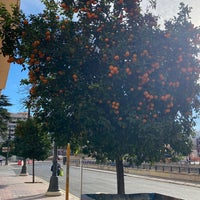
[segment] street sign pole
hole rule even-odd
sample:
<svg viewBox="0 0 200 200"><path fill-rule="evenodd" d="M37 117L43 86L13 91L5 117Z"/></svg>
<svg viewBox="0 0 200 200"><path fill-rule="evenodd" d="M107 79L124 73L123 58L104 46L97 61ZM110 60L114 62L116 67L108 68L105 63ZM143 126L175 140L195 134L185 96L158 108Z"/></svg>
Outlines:
<svg viewBox="0 0 200 200"><path fill-rule="evenodd" d="M82 191L83 185L82 187L83 181L83 161L81 157L80 162L80 199L82 196Z"/></svg>
<svg viewBox="0 0 200 200"><path fill-rule="evenodd" d="M66 166L66 200L69 200L69 172L70 158L70 144L68 143L66 151L66 159L67 157Z"/></svg>
<svg viewBox="0 0 200 200"><path fill-rule="evenodd" d="M5 165L8 165L8 157L9 151L9 147L2 147L2 152L6 153L6 156Z"/></svg>

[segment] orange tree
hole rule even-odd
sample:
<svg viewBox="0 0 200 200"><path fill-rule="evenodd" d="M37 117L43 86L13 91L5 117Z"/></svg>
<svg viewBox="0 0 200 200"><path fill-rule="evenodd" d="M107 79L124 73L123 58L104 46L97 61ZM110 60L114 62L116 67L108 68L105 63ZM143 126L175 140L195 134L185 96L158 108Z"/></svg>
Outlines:
<svg viewBox="0 0 200 200"><path fill-rule="evenodd" d="M44 1L46 8L41 14L26 16L21 12L14 8L14 15L10 16L2 6L1 9L1 17L5 19L2 23L1 35L3 39L3 53L9 55L8 62L13 62L21 65L24 70L28 70L28 79L21 81L25 84L30 84L30 93L31 105L37 118L42 120L54 139L59 143L59 141L68 141L69 137L65 132L71 132L66 130L69 124L76 123L72 120L74 107L77 101L73 98L76 94L76 85L77 77L76 72L82 57L81 48L77 48L81 42L75 34L77 31L76 22L73 22L70 16L66 17L62 16L64 10L60 10L61 6L53 1Z"/></svg>
<svg viewBox="0 0 200 200"><path fill-rule="evenodd" d="M43 12L36 15L25 16L22 12L18 12L18 8L13 8L13 15L9 15L5 8L2 6L0 11L1 19L3 19L1 25L1 36L3 40L3 53L9 56L8 62L13 62L22 65L23 69L28 70L28 79L23 81L24 84L30 85L30 96L31 108L37 120L40 124L43 123L43 128L51 134L52 139L55 143L55 150L58 144L64 146L70 141L70 138L75 138L73 133L79 133L78 120L75 115L77 112L76 105L79 99L76 82L78 78L77 77L76 72L82 57L81 48L78 48L82 42L77 38L78 30L76 26L76 22L72 22L72 16L64 17L63 15L63 10L60 10L61 6L53 1L44 1L46 8ZM58 180L54 172L50 181L49 191L58 191ZM56 166L57 160L57 151L54 155L53 165Z"/></svg>
<svg viewBox="0 0 200 200"><path fill-rule="evenodd" d="M85 46L86 56L85 60L80 67L78 76L82 78L88 84L88 88L85 92L88 97L88 101L80 105L81 109L84 110L84 115L81 114L81 120L84 125L86 136L85 148L88 153L100 160L105 158L109 159L116 160L118 193L125 193L123 174L123 157L128 154L138 164L144 161L151 162L160 161L168 151L173 155L181 154L186 155L191 151L191 142L189 138L193 132L194 118L193 112L199 110L199 86L198 82L199 76L199 63L198 59L199 47L199 30L190 22L189 17L190 8L180 3L180 10L177 16L170 20L165 22L165 28L160 30L156 17L149 13L143 14L140 13L140 1L135 0L133 1L123 1L113 1L112 3L103 1L80 1L76 4L82 33L85 34L86 38L90 38L89 43ZM65 0L65 6L69 9L74 6Z"/></svg>
<svg viewBox="0 0 200 200"><path fill-rule="evenodd" d="M3 24L1 34L3 41L3 53L10 55L9 62L15 62L22 65L29 70L29 80L26 82L31 84L30 94L33 99L35 110L35 115L42 120L54 139L61 144L65 143L73 139L81 138L81 143L90 155L95 156L98 160L107 159L116 160L118 193L125 193L123 174L123 157L128 154L138 164L144 161L152 162L161 160L165 152L180 153L186 154L190 152L190 137L194 123L193 117L193 111L198 111L199 101L198 102L199 88L198 82L199 74L199 63L197 58L199 41L199 29L193 26L188 17L189 8L181 4L180 11L177 17L166 22L164 29L160 29L156 18L149 13L141 14L140 9L140 1L136 0L96 1L92 0L86 1L69 1L65 0L59 5L53 1L44 0L46 8L42 14L27 17L22 14L17 15L17 18L11 18L3 13L1 17L6 19ZM78 20L72 21L75 14Z"/></svg>

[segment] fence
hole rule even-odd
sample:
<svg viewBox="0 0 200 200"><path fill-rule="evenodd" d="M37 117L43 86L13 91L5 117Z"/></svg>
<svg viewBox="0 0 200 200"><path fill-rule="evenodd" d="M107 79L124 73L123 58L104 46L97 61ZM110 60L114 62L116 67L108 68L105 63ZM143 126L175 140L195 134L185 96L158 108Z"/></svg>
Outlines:
<svg viewBox="0 0 200 200"><path fill-rule="evenodd" d="M152 165L146 164L142 164L142 165L138 167L134 166L132 166L133 168L138 169L153 170L161 172L174 173L193 174L200 175L200 165L183 164L156 164Z"/></svg>
<svg viewBox="0 0 200 200"><path fill-rule="evenodd" d="M165 178L191 181L195 182L199 182L200 180L200 165L195 164L177 164L172 163L170 164L160 163L152 165L145 163L146 164L142 164L139 166L131 165L133 166L126 166L125 164L124 171L126 173L137 175L141 175L159 177ZM111 162L104 164L97 164L95 160L82 159L82 164L84 168L93 168L103 170L116 171L115 164L116 163ZM80 160L78 159L71 159L70 164L76 166L80 166Z"/></svg>

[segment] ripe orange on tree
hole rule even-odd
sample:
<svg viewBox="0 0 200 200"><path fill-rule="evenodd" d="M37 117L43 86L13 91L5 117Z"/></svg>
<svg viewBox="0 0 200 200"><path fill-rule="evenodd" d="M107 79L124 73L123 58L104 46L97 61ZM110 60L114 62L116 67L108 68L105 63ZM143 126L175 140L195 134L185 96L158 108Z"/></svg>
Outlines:
<svg viewBox="0 0 200 200"><path fill-rule="evenodd" d="M23 21L24 25L28 25L28 20L24 19L26 20Z"/></svg>
<svg viewBox="0 0 200 200"><path fill-rule="evenodd" d="M114 58L114 60L118 61L120 59L119 55L115 55Z"/></svg>

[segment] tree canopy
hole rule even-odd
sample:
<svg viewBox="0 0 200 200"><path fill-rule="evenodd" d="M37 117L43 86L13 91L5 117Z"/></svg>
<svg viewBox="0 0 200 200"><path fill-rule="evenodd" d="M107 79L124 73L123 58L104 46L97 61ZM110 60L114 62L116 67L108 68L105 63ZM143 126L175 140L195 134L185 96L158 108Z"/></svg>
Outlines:
<svg viewBox="0 0 200 200"><path fill-rule="evenodd" d="M51 141L49 136L47 132L42 132L40 125L39 125L32 119L27 119L27 121L19 121L15 130L14 146L16 155L26 158L34 159L39 160L45 160L49 155L51 148Z"/></svg>
<svg viewBox="0 0 200 200"><path fill-rule="evenodd" d="M5 109L9 106L11 106L11 104L10 104L7 96L3 95L1 95L0 98L0 135L4 140L7 135L7 124L10 118L10 115L7 109Z"/></svg>
<svg viewBox="0 0 200 200"><path fill-rule="evenodd" d="M3 53L10 56L8 62L16 62L29 70L29 79L23 83L31 84L30 94L34 104L35 114L44 124L55 140L60 144L66 144L71 141L81 144L88 154L101 160L105 158L119 161L119 166L121 166L124 155L128 155L138 164L144 161L153 162L158 161L163 158L165 152L169 150L173 153L188 154L191 149L190 137L193 131L195 112L199 112L199 62L198 58L199 50L199 37L200 29L192 24L189 16L190 8L181 3L179 13L175 17L165 22L164 28L162 30L157 21L157 17L149 13L142 13L139 0L114 0L103 1L99 0L77 1L64 0L58 3L52 0L42 0L46 7L41 14L26 16L22 13L16 13L15 17L5 14L5 9L1 6L0 15L3 20L0 35L3 41ZM118 188L118 193L124 193L124 188ZM119 167L117 172L123 174L123 168Z"/></svg>

